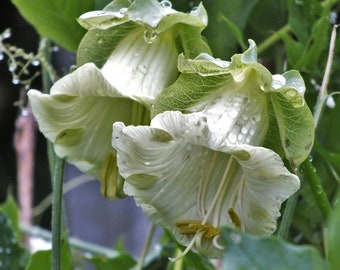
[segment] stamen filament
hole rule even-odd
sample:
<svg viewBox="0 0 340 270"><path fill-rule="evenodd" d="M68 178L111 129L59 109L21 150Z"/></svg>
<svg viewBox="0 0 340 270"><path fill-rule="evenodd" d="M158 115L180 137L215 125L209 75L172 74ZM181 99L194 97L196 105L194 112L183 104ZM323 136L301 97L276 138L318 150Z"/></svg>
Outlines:
<svg viewBox="0 0 340 270"><path fill-rule="evenodd" d="M202 219L206 215L205 212L205 198L207 193L207 189L211 173L212 173L214 166L215 168L215 164L218 154L218 153L216 150L213 155L212 160L210 164L209 170L205 178L200 180L199 190L197 198L197 202L199 214Z"/></svg>
<svg viewBox="0 0 340 270"><path fill-rule="evenodd" d="M209 217L214 209L217 202L219 198L223 193L228 185L230 179L233 174L234 170L230 171L231 168L235 161L233 157L230 157L226 168L222 178L222 180L219 185L216 193L208 211L202 222L203 225L206 224L209 218ZM213 224L213 226L218 226L218 224Z"/></svg>
<svg viewBox="0 0 340 270"><path fill-rule="evenodd" d="M183 258L191 249L195 243L196 241L196 237L198 236L199 232L198 230L194 236L189 244L183 252L178 256L174 258L169 257L168 259L172 262L175 262Z"/></svg>

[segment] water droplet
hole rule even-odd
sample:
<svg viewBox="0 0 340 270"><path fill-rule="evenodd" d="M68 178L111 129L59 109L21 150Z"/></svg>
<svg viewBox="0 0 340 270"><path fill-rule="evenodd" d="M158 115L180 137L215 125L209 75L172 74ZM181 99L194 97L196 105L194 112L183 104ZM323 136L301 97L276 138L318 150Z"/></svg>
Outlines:
<svg viewBox="0 0 340 270"><path fill-rule="evenodd" d="M57 52L61 49L57 46L53 46L52 49L53 52Z"/></svg>
<svg viewBox="0 0 340 270"><path fill-rule="evenodd" d="M17 66L15 63L12 63L9 67L9 69L7 69L11 72L14 72L16 70Z"/></svg>
<svg viewBox="0 0 340 270"><path fill-rule="evenodd" d="M33 66L39 66L40 64L40 60L38 59L33 59L32 62L31 62Z"/></svg>
<svg viewBox="0 0 340 270"><path fill-rule="evenodd" d="M260 114L256 114L254 117L254 119L257 123L258 122L261 120L261 115Z"/></svg>
<svg viewBox="0 0 340 270"><path fill-rule="evenodd" d="M233 144L237 142L237 138L235 134L231 132L229 132L228 137L228 141L229 139L230 143L234 143Z"/></svg>
<svg viewBox="0 0 340 270"><path fill-rule="evenodd" d="M249 129L249 134L252 135L254 135L255 132L252 128L250 131Z"/></svg>
<svg viewBox="0 0 340 270"><path fill-rule="evenodd" d="M4 59L4 55L1 51L0 54L0 61Z"/></svg>
<svg viewBox="0 0 340 270"><path fill-rule="evenodd" d="M291 89L287 90L285 93L286 97L290 99L295 97L297 93L296 92L295 90Z"/></svg>
<svg viewBox="0 0 340 270"><path fill-rule="evenodd" d="M144 39L146 43L151 44L156 40L158 35L157 36L157 32L153 30L151 31L145 30L144 33Z"/></svg>
<svg viewBox="0 0 340 270"><path fill-rule="evenodd" d="M150 164L150 162L144 162L144 163L145 166L149 166Z"/></svg>
<svg viewBox="0 0 340 270"><path fill-rule="evenodd" d="M128 8L121 8L119 11L120 14L124 15L128 10Z"/></svg>
<svg viewBox="0 0 340 270"><path fill-rule="evenodd" d="M10 29L6 29L2 34L3 39L6 39L11 37L11 30Z"/></svg>
<svg viewBox="0 0 340 270"><path fill-rule="evenodd" d="M163 0L162 2L161 0L161 6L162 4L163 8L172 8L172 3L171 2L167 0Z"/></svg>
<svg viewBox="0 0 340 270"><path fill-rule="evenodd" d="M248 129L246 127L242 127L241 129L241 133L246 134L248 133Z"/></svg>
<svg viewBox="0 0 340 270"><path fill-rule="evenodd" d="M333 97L334 96L328 96L326 100L326 106L330 108L334 108L336 104L335 105L335 101Z"/></svg>
<svg viewBox="0 0 340 270"><path fill-rule="evenodd" d="M141 64L137 66L137 68L141 73L146 74L147 72L147 67L144 65Z"/></svg>
<svg viewBox="0 0 340 270"><path fill-rule="evenodd" d="M247 114L242 114L242 118L244 121L248 121L249 118Z"/></svg>
<svg viewBox="0 0 340 270"><path fill-rule="evenodd" d="M238 116L238 111L236 110L231 110L231 112L230 110L228 114L229 116L230 117L234 119Z"/></svg>
<svg viewBox="0 0 340 270"><path fill-rule="evenodd" d="M102 42L104 42L102 38L99 38L97 41L97 43L100 45L104 43Z"/></svg>
<svg viewBox="0 0 340 270"><path fill-rule="evenodd" d="M331 11L330 14L330 19L329 20L331 24L336 24L337 23L337 19L338 17L336 12L335 11Z"/></svg>
<svg viewBox="0 0 340 270"><path fill-rule="evenodd" d="M15 85L19 84L20 81L18 77L17 76L13 76L12 81L13 84Z"/></svg>
<svg viewBox="0 0 340 270"><path fill-rule="evenodd" d="M239 143L242 143L244 139L244 135L242 134L238 134L237 139Z"/></svg>

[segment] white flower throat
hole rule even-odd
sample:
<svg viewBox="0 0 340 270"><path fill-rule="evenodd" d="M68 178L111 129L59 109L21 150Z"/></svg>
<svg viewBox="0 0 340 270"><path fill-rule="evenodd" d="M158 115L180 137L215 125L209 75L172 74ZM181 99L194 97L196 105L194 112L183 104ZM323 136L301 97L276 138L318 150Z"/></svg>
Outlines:
<svg viewBox="0 0 340 270"><path fill-rule="evenodd" d="M212 130L214 132L221 135L223 140L226 139L226 144L243 144L260 145L263 140L268 128L267 97L260 89L257 94L243 91L238 92L232 91L224 92L221 96L216 98L204 105L203 113L207 115L207 119ZM193 111L196 109L190 109Z"/></svg>

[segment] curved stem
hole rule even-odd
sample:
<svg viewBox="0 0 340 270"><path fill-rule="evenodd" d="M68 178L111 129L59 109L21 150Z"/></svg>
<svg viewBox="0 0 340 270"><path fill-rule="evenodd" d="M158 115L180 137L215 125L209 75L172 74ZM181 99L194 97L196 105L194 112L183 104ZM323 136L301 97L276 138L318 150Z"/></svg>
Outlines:
<svg viewBox="0 0 340 270"><path fill-rule="evenodd" d="M260 54L262 53L281 39L281 35L287 33L291 30L291 27L287 24L276 31L270 36L258 45L258 50L257 48L258 54Z"/></svg>
<svg viewBox="0 0 340 270"><path fill-rule="evenodd" d="M314 117L315 126L317 126L320 116L326 100L328 96L327 91L328 84L330 76L333 61L336 38L336 32L338 25L334 25L332 32L329 48L328 60L327 61L325 72L320 90L317 101L315 106Z"/></svg>
<svg viewBox="0 0 340 270"><path fill-rule="evenodd" d="M152 240L153 237L156 229L156 227L152 222L149 227L149 228L146 239L141 255L138 261L138 263L136 269L138 270L142 270L143 268L144 263L145 259L150 247Z"/></svg>
<svg viewBox="0 0 340 270"><path fill-rule="evenodd" d="M300 168L301 168L302 175L306 181L308 181L310 187L313 195L315 199L323 217L324 221L326 221L328 217L331 210L331 206L329 202L326 194L322 186L319 178L316 172L316 170L309 159L306 159L303 163Z"/></svg>

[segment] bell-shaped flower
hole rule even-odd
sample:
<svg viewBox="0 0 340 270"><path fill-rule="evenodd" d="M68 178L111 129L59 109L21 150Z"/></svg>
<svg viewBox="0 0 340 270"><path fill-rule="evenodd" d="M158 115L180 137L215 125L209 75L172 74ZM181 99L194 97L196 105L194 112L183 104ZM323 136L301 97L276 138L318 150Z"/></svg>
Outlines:
<svg viewBox="0 0 340 270"><path fill-rule="evenodd" d="M224 61L216 59L205 53L201 54L194 59L185 59L183 55L180 55L178 64L181 74L176 81L158 96L152 109L153 116L165 111L180 111L184 113L201 112L212 122L211 127L214 131L226 137L228 144L240 144L261 145L271 149L287 159L294 169L305 160L311 150L314 138L314 123L312 115L304 99L305 84L302 78L298 72L293 70L286 72L282 75L277 74L273 75L261 64L257 62L257 51L255 42L249 39L250 47L243 53L232 56L231 61Z"/></svg>
<svg viewBox="0 0 340 270"><path fill-rule="evenodd" d="M207 16L202 4L190 13L177 12L171 8L168 1L159 2L155 0L135 0L132 4L128 1L121 1L117 0L108 5L104 10L88 12L80 17L79 22L89 30L81 42L77 52L77 69L56 82L48 94L44 94L36 90L30 90L28 94L32 109L42 132L54 145L57 155L78 167L82 171L100 179L102 184L102 192L106 197L114 198L116 193L117 170L115 152L110 145L112 134L112 123L116 121L122 121L127 124L148 124L150 120L150 107L159 93L166 87L175 81L178 75L177 62L178 55L183 52L189 57L196 57L199 51L209 52L209 48L202 38L200 33L207 24Z"/></svg>
<svg viewBox="0 0 340 270"><path fill-rule="evenodd" d="M117 160L120 174L125 178L124 190L127 195L133 196L136 202L153 222L169 230L181 244L187 246L185 253L191 249L214 258L221 258L224 248L221 241L219 227L229 225L251 233L268 235L274 232L276 228L276 220L280 215L279 210L282 202L294 193L299 187L299 178L287 170L278 154L271 150L262 147L245 144L230 144L229 133L221 133L216 124L215 119L208 116L203 112L184 114L178 111L168 111L157 115L152 120L150 126L126 126L121 122L115 123L113 129L113 146L117 151ZM235 121L233 116L230 121Z"/></svg>

